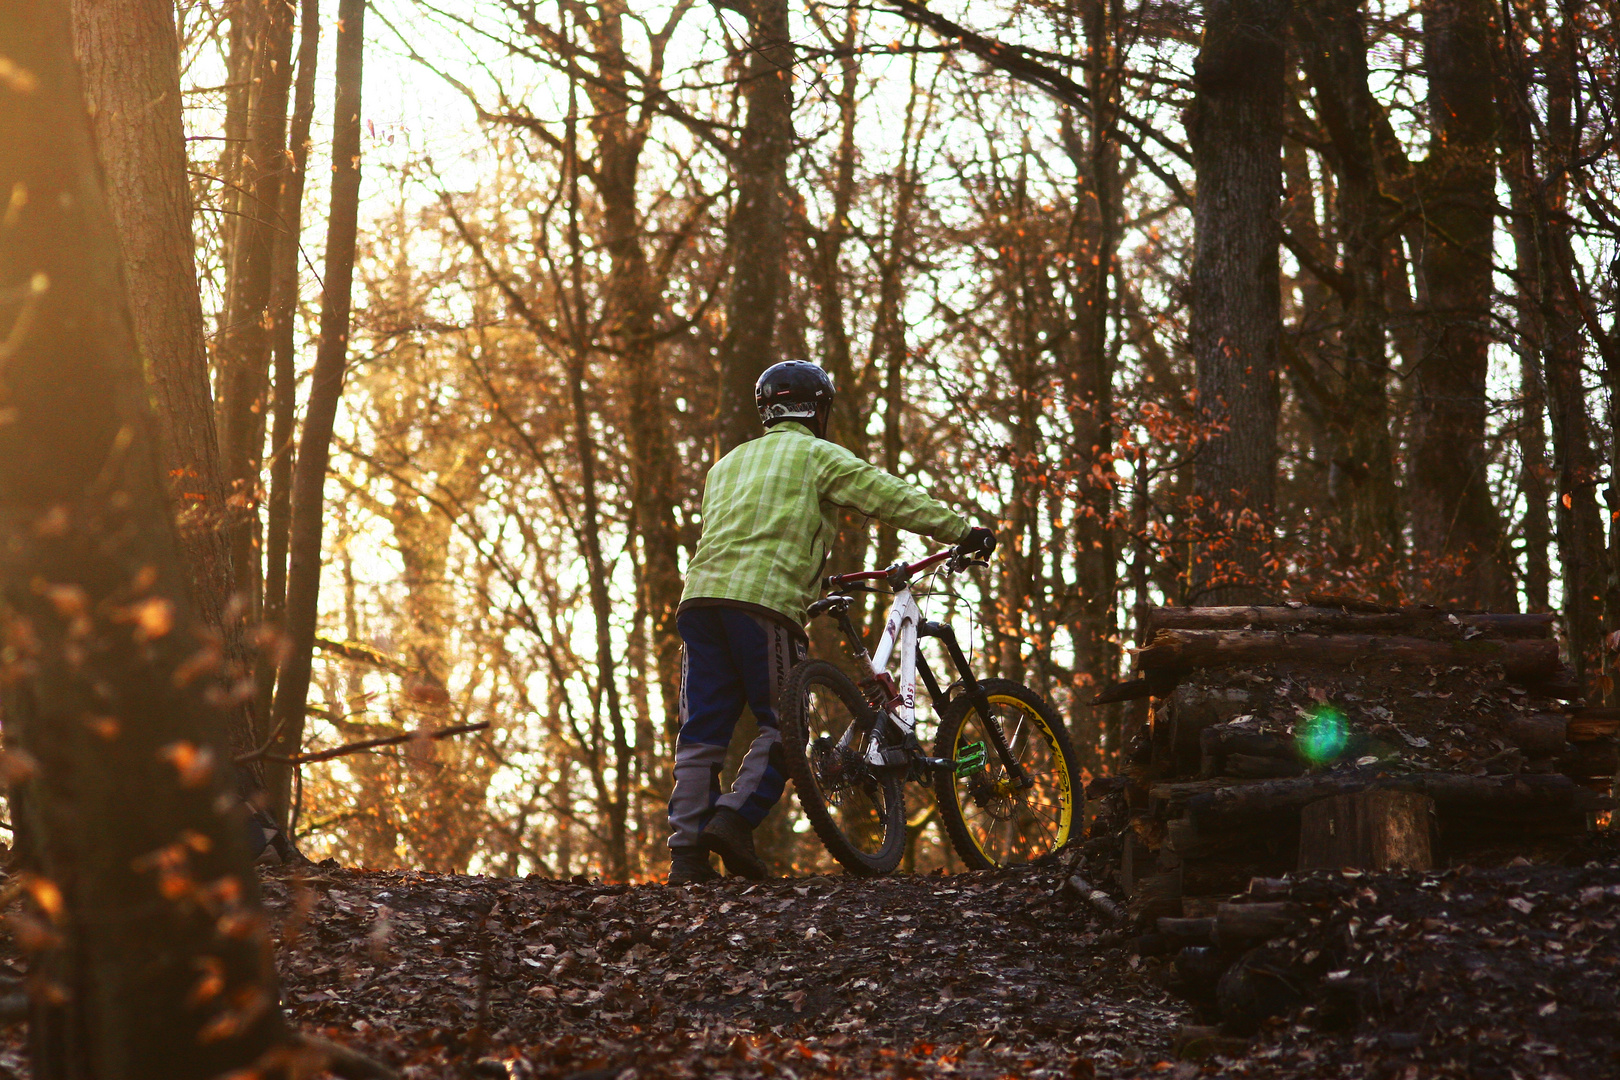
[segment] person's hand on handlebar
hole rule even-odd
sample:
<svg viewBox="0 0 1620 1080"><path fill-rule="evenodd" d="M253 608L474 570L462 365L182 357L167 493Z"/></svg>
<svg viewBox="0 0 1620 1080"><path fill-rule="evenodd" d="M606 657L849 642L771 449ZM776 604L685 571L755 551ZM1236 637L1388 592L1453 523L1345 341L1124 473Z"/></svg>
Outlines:
<svg viewBox="0 0 1620 1080"><path fill-rule="evenodd" d="M971 528L965 537L956 545L951 562L952 569L960 570L976 559L983 559L993 552L997 544L997 537L992 529L980 525Z"/></svg>

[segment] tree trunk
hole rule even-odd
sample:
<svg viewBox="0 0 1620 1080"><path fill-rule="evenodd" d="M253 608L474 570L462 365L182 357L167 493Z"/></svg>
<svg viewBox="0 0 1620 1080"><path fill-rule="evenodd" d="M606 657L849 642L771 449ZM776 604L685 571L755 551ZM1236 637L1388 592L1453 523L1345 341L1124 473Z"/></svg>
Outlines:
<svg viewBox="0 0 1620 1080"><path fill-rule="evenodd" d="M613 881L629 880L628 815L632 757L618 683L618 664L615 657L607 570L601 543L601 512L597 478L597 450L592 429L593 416L587 400L586 367L588 344L587 311L583 280L584 255L580 235L581 204L578 177L579 161L577 141L578 111L575 84L570 83L565 145L566 164L569 187L568 225L570 301L564 309L569 315L570 350L566 361L575 453L580 475L582 502L581 540L586 560L589 599L594 619L598 710L605 706L614 752L614 780L611 794L602 792L608 813L608 870Z"/></svg>
<svg viewBox="0 0 1620 1080"><path fill-rule="evenodd" d="M1581 683L1601 658L1603 584L1606 575L1603 521L1595 496L1601 468L1594 448L1583 383L1581 325L1558 274L1557 232L1567 218L1563 207L1567 194L1562 155L1572 136L1571 28L1549 20L1543 27L1542 52L1546 70L1545 128L1550 144L1545 153L1559 159L1546 165L1557 172L1543 178L1536 159L1536 128L1528 68L1518 28L1503 36L1497 56L1497 86L1506 133L1505 169L1515 205L1526 207L1534 257L1533 273L1521 273L1521 288L1534 297L1533 317L1525 321L1526 347L1539 353L1551 424L1557 536L1565 593L1565 609L1571 659Z"/></svg>
<svg viewBox="0 0 1620 1080"><path fill-rule="evenodd" d="M248 601L250 617L258 617L260 596L259 526L258 509L270 357L270 299L275 236L284 227L279 218L282 180L287 168L285 149L288 91L291 79L293 8L286 0L254 0L263 5L254 26L252 76L235 243L230 253L228 296L224 322L216 347L220 373L219 427L221 460L233 514L226 531L238 594Z"/></svg>
<svg viewBox="0 0 1620 1080"><path fill-rule="evenodd" d="M302 743L318 607L323 531L324 489L333 427L342 392L350 330L351 290L355 264L360 173L364 0L341 0L336 51L335 107L332 151L333 175L324 272L320 333L296 467L292 494L286 620L286 656L275 693L272 717L275 754L286 757L297 753ZM273 806L284 824L290 807L292 767L281 765L267 771Z"/></svg>
<svg viewBox="0 0 1620 1080"><path fill-rule="evenodd" d="M296 82L288 150L290 163L280 195L279 226L274 243L270 305L273 370L270 489L266 527L264 599L261 622L279 633L285 624L287 553L291 515L291 493L296 456L294 442L297 379L294 350L294 334L298 302L302 223L302 205L315 100L315 82L319 41L319 0L302 0ZM255 716L262 728L258 741L267 740L276 669L276 654L269 650L261 657L256 676Z"/></svg>
<svg viewBox="0 0 1620 1080"><path fill-rule="evenodd" d="M677 726L681 646L674 619L682 589L678 560L679 539L674 510L676 504L675 457L655 344L663 307L663 283L649 266L638 199L640 157L651 116L644 111L632 118L622 28L624 0L617 0L598 18L583 21L600 66L601 78L586 85L594 108L589 124L597 146L591 180L601 200L599 241L611 260L606 299L606 327L625 387L625 422L628 427L632 485L631 504L643 546L643 586L652 629L655 658L667 728L672 733Z"/></svg>
<svg viewBox="0 0 1620 1080"><path fill-rule="evenodd" d="M243 663L245 656L239 624L226 625L227 608L233 589L230 555L220 531L225 509L196 265L180 95L179 56L172 1L166 0L73 0L72 13L74 40L111 214L122 254L135 340L145 364L158 441L197 611L203 623L221 632L230 661ZM249 713L233 709L229 743L237 754L255 747ZM244 776L244 790L255 782Z"/></svg>
<svg viewBox="0 0 1620 1080"><path fill-rule="evenodd" d="M1428 229L1424 235L1420 269L1427 286L1428 306L1421 320L1421 358L1414 370L1416 389L1407 472L1414 558L1431 562L1444 558L1459 560L1457 583L1437 598L1496 609L1514 602L1511 577L1501 553L1502 527L1487 481L1485 440L1487 355L1491 341L1496 115L1490 79L1491 7L1487 0L1429 0L1424 9L1424 46L1432 127L1425 200Z"/></svg>
<svg viewBox="0 0 1620 1080"><path fill-rule="evenodd" d="M715 459L760 433L753 391L758 374L774 360L773 345L778 305L786 290L786 167L792 144L792 48L787 0L732 0L724 5L749 17L750 26L743 94L747 117L732 159L737 195L727 233L733 262L726 312L726 332L719 349L720 376Z"/></svg>
<svg viewBox="0 0 1620 1080"><path fill-rule="evenodd" d="M1070 151L1083 178L1078 196L1082 241L1078 261L1080 274L1074 294L1075 364L1065 380L1070 424L1069 467L1077 478L1073 527L1075 586L1079 608L1071 630L1076 651L1077 703L1087 699L1118 676L1120 656L1116 618L1118 559L1114 515L1116 473L1111 463L1114 446L1114 357L1108 343L1109 318L1115 304L1110 287L1116 271L1120 198L1119 155L1115 132L1119 91L1118 63L1114 43L1118 25L1118 5L1112 0L1091 0L1080 7L1088 60L1089 136L1083 152ZM1120 709L1106 709L1097 714L1086 709L1083 720L1097 726L1080 750L1098 772L1107 771L1108 757L1119 751Z"/></svg>
<svg viewBox="0 0 1620 1080"><path fill-rule="evenodd" d="M1504 159L1514 214L1513 231L1517 277L1515 295L1515 345L1519 360L1520 402L1517 441L1520 458L1519 481L1525 504L1522 528L1524 555L1523 583L1527 610L1534 612L1549 611L1552 573L1548 549L1552 540L1551 507L1553 498L1549 481L1554 474L1547 461L1546 422L1546 393L1541 364L1540 304L1536 284L1538 277L1535 239L1528 188L1516 165L1518 150L1505 134Z"/></svg>
<svg viewBox="0 0 1620 1080"><path fill-rule="evenodd" d="M0 237L0 326L7 328L4 403L10 421L0 428L0 568L9 641L23 643L4 680L6 742L31 773L15 782L14 821L27 836L34 911L19 915L51 942L30 964L37 991L28 1029L33 1076L41 1078L149 1076L203 1078L250 1067L282 1033L274 969L238 812L229 798L224 715L210 701L222 694L216 646L207 645L170 513L161 436L150 410L111 219L72 52L68 4L59 0L15 0L0 7L0 33L8 62L0 96L0 190L13 193Z"/></svg>
<svg viewBox="0 0 1620 1080"><path fill-rule="evenodd" d="M1196 97L1189 120L1198 190L1194 219L1195 247L1190 285L1190 341L1196 367L1198 400L1208 431L1194 466L1201 530L1208 534L1195 556L1191 586L1200 601L1222 603L1254 598L1265 568L1274 503L1279 399L1276 372L1280 326L1279 230L1280 160L1283 123L1286 0L1216 0L1208 5L1202 47L1195 65Z"/></svg>
<svg viewBox="0 0 1620 1080"><path fill-rule="evenodd" d="M1384 214L1373 135L1377 108L1368 86L1366 34L1363 15L1356 0L1313 0L1300 15L1314 46L1305 51L1305 65L1315 92L1318 114L1329 137L1328 155L1338 181L1337 204L1342 263L1337 281L1343 316L1339 339L1343 375L1337 405L1328 409L1334 445L1329 490L1338 510L1340 534L1348 555L1366 560L1389 559L1403 546L1389 420L1385 295L1388 242L1383 233ZM1393 593L1393 577L1376 582L1381 593Z"/></svg>

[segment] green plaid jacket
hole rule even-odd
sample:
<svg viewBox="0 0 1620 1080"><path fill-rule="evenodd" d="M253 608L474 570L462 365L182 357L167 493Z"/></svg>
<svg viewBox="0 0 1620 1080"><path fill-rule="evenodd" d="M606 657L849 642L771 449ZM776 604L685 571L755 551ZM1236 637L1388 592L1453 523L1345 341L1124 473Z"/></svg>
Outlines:
<svg viewBox="0 0 1620 1080"><path fill-rule="evenodd" d="M958 543L968 532L967 520L903 480L865 462L838 444L817 438L807 427L790 421L776 424L766 434L731 451L708 472L702 505L703 531L688 571L682 606L695 606L707 601L762 607L802 624L809 604L818 596L821 570L835 536L838 510L846 507L902 530L925 534L943 543Z"/></svg>

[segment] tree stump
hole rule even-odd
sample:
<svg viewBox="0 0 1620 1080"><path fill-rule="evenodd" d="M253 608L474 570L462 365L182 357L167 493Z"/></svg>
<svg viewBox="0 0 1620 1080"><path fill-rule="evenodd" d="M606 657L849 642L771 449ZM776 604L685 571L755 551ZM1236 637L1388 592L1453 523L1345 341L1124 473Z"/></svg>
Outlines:
<svg viewBox="0 0 1620 1080"><path fill-rule="evenodd" d="M1431 823L1435 802L1429 797L1412 791L1390 790L1368 790L1326 798L1302 808L1299 863L1300 870L1347 867L1366 870L1406 869L1427 870L1432 868Z"/></svg>

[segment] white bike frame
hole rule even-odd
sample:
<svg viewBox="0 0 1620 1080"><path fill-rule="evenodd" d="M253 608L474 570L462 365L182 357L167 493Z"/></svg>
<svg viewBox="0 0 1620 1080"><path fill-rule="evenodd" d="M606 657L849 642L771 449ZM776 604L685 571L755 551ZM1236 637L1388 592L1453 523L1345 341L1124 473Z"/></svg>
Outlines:
<svg viewBox="0 0 1620 1080"><path fill-rule="evenodd" d="M869 661L874 677L885 673L897 651L899 655L899 672L896 682L900 702L898 710L891 712L905 733L913 731L916 723L915 708L919 638L918 626L922 620L922 614L908 584L896 592L888 614L884 630Z"/></svg>

